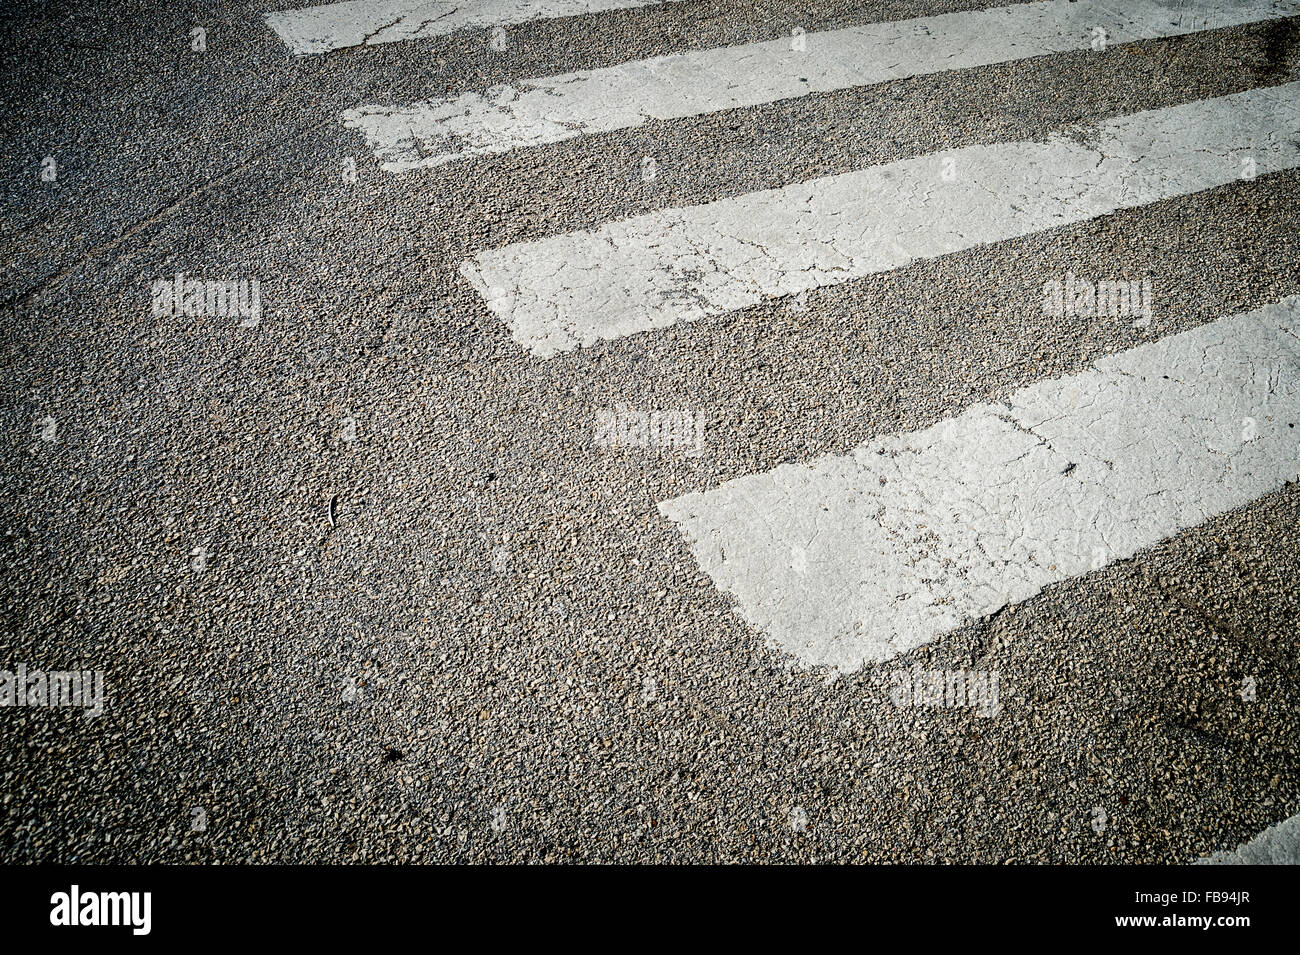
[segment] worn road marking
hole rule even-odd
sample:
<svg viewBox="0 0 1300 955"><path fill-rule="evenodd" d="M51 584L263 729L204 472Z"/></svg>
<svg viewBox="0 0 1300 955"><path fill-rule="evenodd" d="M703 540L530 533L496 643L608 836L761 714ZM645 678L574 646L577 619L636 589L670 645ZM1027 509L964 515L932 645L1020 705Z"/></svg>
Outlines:
<svg viewBox="0 0 1300 955"><path fill-rule="evenodd" d="M1270 827L1248 842L1229 852L1219 852L1200 860L1196 864L1213 865L1300 865L1300 815L1296 815Z"/></svg>
<svg viewBox="0 0 1300 955"><path fill-rule="evenodd" d="M319 54L344 48L442 36L459 30L512 25L538 19L564 17L612 10L656 5L675 0L468 0L349 0L339 3L266 13L268 23L295 54Z"/></svg>
<svg viewBox="0 0 1300 955"><path fill-rule="evenodd" d="M344 125L361 130L386 171L397 172L612 130L632 128L653 120L669 120L920 75L969 68L1091 47L1102 28L1103 46L1300 14L1298 0L1221 0L1207 4L1196 19L1169 2L1142 0L1121 4L1111 0L1050 0L1043 2L870 25L716 49L678 53L605 68L558 75L402 106L367 105L343 113Z"/></svg>
<svg viewBox="0 0 1300 955"><path fill-rule="evenodd" d="M783 466L660 503L660 512L679 526L701 567L719 589L735 597L742 617L802 663L851 670L898 655L1037 593L1047 585L1102 568L1300 478L1300 296L1293 297L1100 360L1086 372L1021 388L1003 402L979 404L923 430L874 439L851 453Z"/></svg>
<svg viewBox="0 0 1300 955"><path fill-rule="evenodd" d="M522 345L543 358L594 343L754 305L769 296L789 295L905 266L910 262L1009 239L1233 182L1246 168L1259 175L1300 165L1300 82L1114 118L1071 135L1056 133L1047 140L977 145L690 207L664 210L576 232L477 253L459 269Z"/></svg>

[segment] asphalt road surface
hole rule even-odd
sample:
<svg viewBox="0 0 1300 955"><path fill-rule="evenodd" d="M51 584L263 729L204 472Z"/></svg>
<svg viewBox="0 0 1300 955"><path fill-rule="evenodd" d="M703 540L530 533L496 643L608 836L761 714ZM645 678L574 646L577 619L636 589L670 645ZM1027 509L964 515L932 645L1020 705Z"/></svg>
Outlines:
<svg viewBox="0 0 1300 955"><path fill-rule="evenodd" d="M1300 859L1300 189L1300 2L860 0L360 0L323 6L262 3L16 3L3 21L0 510L0 860L27 862L1171 862Z"/></svg>

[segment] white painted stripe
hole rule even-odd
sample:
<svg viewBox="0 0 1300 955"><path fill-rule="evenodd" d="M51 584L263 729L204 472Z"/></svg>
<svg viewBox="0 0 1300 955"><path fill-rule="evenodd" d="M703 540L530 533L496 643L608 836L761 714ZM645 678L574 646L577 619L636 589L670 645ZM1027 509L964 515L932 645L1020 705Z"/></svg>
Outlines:
<svg viewBox="0 0 1300 955"><path fill-rule="evenodd" d="M1249 842L1232 851L1216 853L1196 862L1202 865L1300 865L1300 815L1296 815L1270 827Z"/></svg>
<svg viewBox="0 0 1300 955"><path fill-rule="evenodd" d="M1191 17L1172 0L1049 0L982 11L957 13L809 34L801 37L657 57L606 68L558 75L402 106L367 105L343 113L344 125L361 130L385 169L392 172L435 166L472 156L506 152L519 147L558 142L586 134L637 127L650 120L669 120L909 77L1090 48L1095 27L1106 30L1106 46L1145 38L1172 37L1207 29L1300 14L1298 0L1210 0L1201 16Z"/></svg>
<svg viewBox="0 0 1300 955"><path fill-rule="evenodd" d="M507 26L539 19L563 17L613 10L656 5L676 0L350 0L340 3L266 13L268 23L295 54L318 54L344 48L434 37L465 29Z"/></svg>
<svg viewBox="0 0 1300 955"><path fill-rule="evenodd" d="M777 296L840 283L929 258L1069 224L1235 181L1248 155L1259 175L1300 165L1300 82L1111 119L1074 136L1054 134L1045 142L1016 142L966 147L687 208L665 210L579 232L478 252L460 270L523 346L542 357L626 335L719 314Z"/></svg>
<svg viewBox="0 0 1300 955"><path fill-rule="evenodd" d="M849 454L790 464L660 503L659 511L678 525L700 565L719 589L734 596L744 619L807 665L831 665L845 672L894 657L1041 591L1044 587L1131 556L1178 532L1253 501L1300 476L1300 296L1295 296L1100 360L1086 372L1021 388L1001 403L982 403L926 429L874 439Z"/></svg>

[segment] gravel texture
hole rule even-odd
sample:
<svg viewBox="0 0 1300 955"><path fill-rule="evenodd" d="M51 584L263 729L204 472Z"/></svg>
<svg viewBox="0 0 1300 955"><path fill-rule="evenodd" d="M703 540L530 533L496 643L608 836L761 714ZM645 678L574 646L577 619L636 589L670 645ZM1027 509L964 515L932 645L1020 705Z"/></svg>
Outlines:
<svg viewBox="0 0 1300 955"><path fill-rule="evenodd" d="M1300 291L1300 172L1271 175L716 317L540 360L521 349L455 271L472 252L972 143L1030 139L1080 122L1300 79L1300 31L1293 20L902 81L627 130L400 176L385 174L339 114L364 102L396 103L639 57L996 4L694 1L511 27L506 51L491 50L486 31L294 59L261 19L268 3L17 5L3 32L1 175L6 198L0 278L1 668L103 669L110 701L98 720L60 709L0 709L0 860L30 862L724 861L1182 862L1231 848L1300 810L1300 489L1295 484L1107 569L1063 583L891 663L845 677L800 667L746 626L698 568L657 502L787 462L844 452L877 435L919 428L1037 380L1077 372L1099 357ZM1043 316L1040 287L1065 275L1151 277L1157 307L1150 327ZM622 403L637 409L690 409L708 421L703 455L598 448L591 439L595 413ZM152 316L150 283L175 274L260 281L262 321ZM999 672L1001 712L893 706L887 671L914 665ZM189 49L193 26L206 28L207 52ZM57 160L57 181L40 180L44 156ZM655 157L658 176L642 181L642 157Z"/></svg>

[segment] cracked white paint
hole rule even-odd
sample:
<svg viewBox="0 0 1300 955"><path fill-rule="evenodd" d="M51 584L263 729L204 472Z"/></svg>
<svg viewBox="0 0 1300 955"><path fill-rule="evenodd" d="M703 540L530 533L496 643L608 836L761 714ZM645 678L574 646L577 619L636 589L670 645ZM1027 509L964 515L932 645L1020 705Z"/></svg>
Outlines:
<svg viewBox="0 0 1300 955"><path fill-rule="evenodd" d="M1229 183L1238 178L1244 156L1253 159L1257 175L1300 166L1300 82L1114 118L1074 135L1053 134L1048 140L977 145L690 207L664 210L576 232L477 253L459 269L521 344L540 357L757 304L766 297L789 295L905 266L910 262L1009 239Z"/></svg>
<svg viewBox="0 0 1300 955"><path fill-rule="evenodd" d="M267 13L266 20L294 54L300 55L325 53L339 49L440 36L467 29L514 25L532 20L572 16L604 11L656 5L676 0L349 0L339 3Z"/></svg>
<svg viewBox="0 0 1300 955"><path fill-rule="evenodd" d="M1197 861L1199 865L1300 865L1300 815L1296 815L1270 827L1250 841L1229 852L1221 852Z"/></svg>
<svg viewBox="0 0 1300 955"><path fill-rule="evenodd" d="M1154 0L1051 0L981 11L955 13L804 35L803 51L792 49L791 38L656 57L605 68L558 75L402 106L366 105L343 113L344 126L361 130L386 171L397 172L640 125L652 120L670 120L915 76L969 68L1091 47L1094 27L1105 29L1108 45L1188 34L1202 30L1300 14L1298 0L1220 0L1208 3L1192 18L1184 5Z"/></svg>
<svg viewBox="0 0 1300 955"><path fill-rule="evenodd" d="M1300 296L1293 297L1108 357L1080 374L1026 386L999 403L983 403L923 430L873 439L854 451L735 479L715 489L664 501L658 510L679 526L700 566L720 590L733 596L743 619L801 662L852 671L871 661L884 661L1036 594L1046 586L1126 558L1171 536L1248 503L1300 477Z"/></svg>

